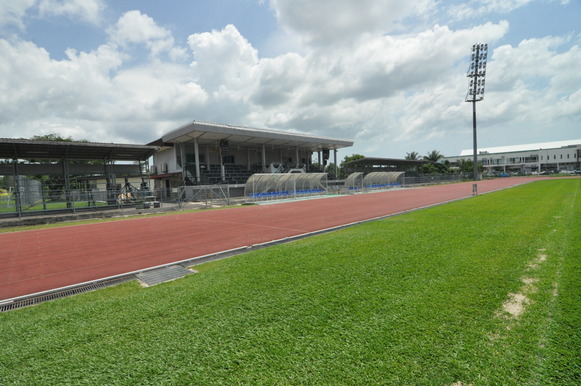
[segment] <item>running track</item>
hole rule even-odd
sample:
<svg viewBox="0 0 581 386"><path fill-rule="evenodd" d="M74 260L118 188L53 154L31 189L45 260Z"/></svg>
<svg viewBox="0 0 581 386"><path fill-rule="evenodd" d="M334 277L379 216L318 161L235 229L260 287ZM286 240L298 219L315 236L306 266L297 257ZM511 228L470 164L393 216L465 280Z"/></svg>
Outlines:
<svg viewBox="0 0 581 386"><path fill-rule="evenodd" d="M72 226L58 228L0 234L0 301L21 296L125 273L223 251L257 244L393 214L472 196L472 182L445 185L281 203L273 205L248 206L229 209ZM488 192L538 180L543 178L520 178L516 177L478 182L478 193Z"/></svg>

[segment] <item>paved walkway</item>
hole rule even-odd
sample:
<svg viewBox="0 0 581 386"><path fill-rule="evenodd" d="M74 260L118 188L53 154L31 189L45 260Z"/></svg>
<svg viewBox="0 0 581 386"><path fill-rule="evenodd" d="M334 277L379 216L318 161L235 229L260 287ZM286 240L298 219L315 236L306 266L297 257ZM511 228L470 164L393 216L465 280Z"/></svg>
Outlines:
<svg viewBox="0 0 581 386"><path fill-rule="evenodd" d="M455 184L434 186L282 203L274 205L260 205L191 213L62 227L58 228L0 234L0 301L7 299L71 285L241 247L254 245L297 235L398 213L472 196L472 182ZM478 192L484 193L538 180L543 178L518 178L517 177L478 182Z"/></svg>

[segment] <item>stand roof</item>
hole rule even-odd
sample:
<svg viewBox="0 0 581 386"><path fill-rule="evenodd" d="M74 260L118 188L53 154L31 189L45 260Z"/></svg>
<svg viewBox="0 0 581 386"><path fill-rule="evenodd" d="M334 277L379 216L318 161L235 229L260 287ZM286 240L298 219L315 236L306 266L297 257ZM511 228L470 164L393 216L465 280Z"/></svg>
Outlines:
<svg viewBox="0 0 581 386"><path fill-rule="evenodd" d="M333 150L353 146L353 141L348 140L314 136L300 133L251 128L239 126L194 121L169 132L156 141L149 144L162 146L167 144L188 142L197 139L199 144L204 145L214 145L222 141L227 141L233 144L259 148L264 144L275 148L280 147L296 147L313 151L326 150Z"/></svg>
<svg viewBox="0 0 581 386"><path fill-rule="evenodd" d="M82 142L74 142L40 141L25 139L20 139L0 138L0 159L24 159L31 160L46 159L97 160L142 161L147 159L160 148L155 146L124 144L113 144Z"/></svg>

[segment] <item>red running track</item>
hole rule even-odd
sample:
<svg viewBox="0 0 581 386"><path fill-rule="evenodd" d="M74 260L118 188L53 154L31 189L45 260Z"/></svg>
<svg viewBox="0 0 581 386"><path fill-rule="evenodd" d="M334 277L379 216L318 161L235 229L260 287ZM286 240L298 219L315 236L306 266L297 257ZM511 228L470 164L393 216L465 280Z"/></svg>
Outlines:
<svg viewBox="0 0 581 386"><path fill-rule="evenodd" d="M229 209L109 222L0 234L0 300L12 298L76 284L223 251L257 244L393 214L472 196L472 182L445 185L281 203L274 205L247 206ZM507 178L478 182L478 193L484 193L534 181L542 178Z"/></svg>

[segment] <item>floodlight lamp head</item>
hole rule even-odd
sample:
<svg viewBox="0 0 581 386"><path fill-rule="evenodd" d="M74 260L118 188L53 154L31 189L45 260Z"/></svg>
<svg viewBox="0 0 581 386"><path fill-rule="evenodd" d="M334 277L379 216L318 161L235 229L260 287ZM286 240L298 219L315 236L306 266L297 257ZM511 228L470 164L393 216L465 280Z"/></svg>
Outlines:
<svg viewBox="0 0 581 386"><path fill-rule="evenodd" d="M472 52L470 56L471 62L468 70L467 77L471 78L469 85L469 89L465 99L466 102L475 102L483 99L484 91L484 78L486 74L486 65L488 44L474 44L472 47Z"/></svg>

